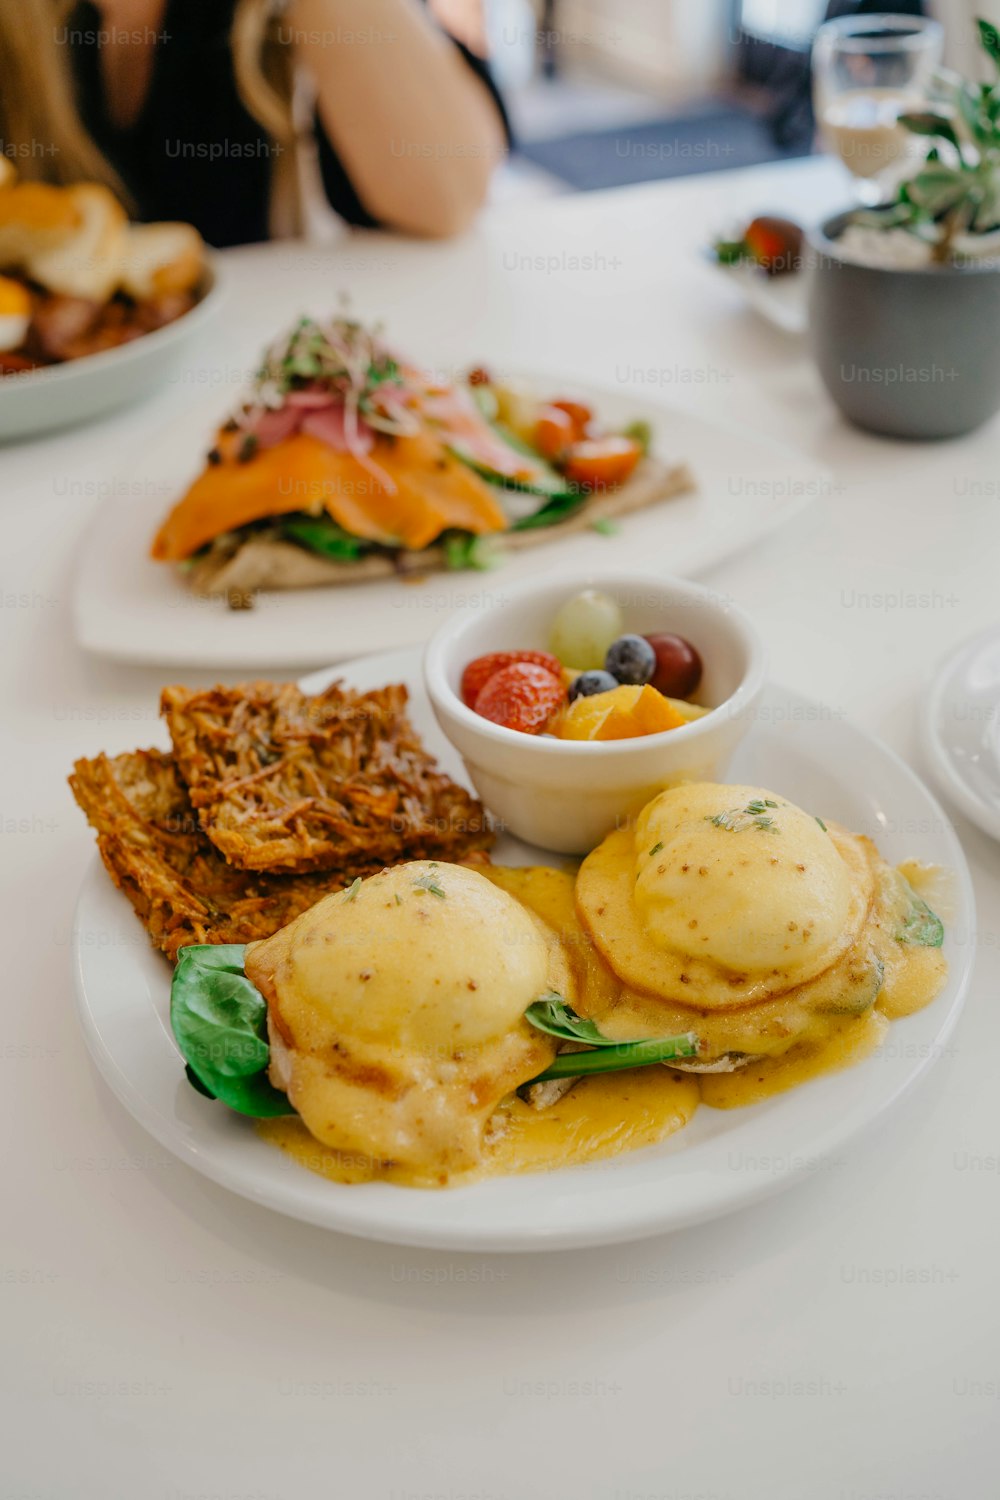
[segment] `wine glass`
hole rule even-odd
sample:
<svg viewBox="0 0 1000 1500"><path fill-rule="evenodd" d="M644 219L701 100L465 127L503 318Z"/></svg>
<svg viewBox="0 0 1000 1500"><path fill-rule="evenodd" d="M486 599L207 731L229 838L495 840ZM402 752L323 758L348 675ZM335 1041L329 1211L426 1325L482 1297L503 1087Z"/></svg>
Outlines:
<svg viewBox="0 0 1000 1500"><path fill-rule="evenodd" d="M936 20L888 13L845 16L824 23L817 31L812 56L815 114L825 145L840 157L851 175L859 202L873 206L889 197L910 161L927 147L897 122L900 114L920 107L929 97L942 56L943 29Z"/></svg>

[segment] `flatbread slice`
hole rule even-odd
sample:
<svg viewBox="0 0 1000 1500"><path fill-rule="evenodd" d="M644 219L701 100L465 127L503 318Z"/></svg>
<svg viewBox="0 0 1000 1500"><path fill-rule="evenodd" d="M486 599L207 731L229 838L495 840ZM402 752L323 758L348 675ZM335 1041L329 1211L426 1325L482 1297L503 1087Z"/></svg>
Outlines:
<svg viewBox="0 0 1000 1500"><path fill-rule="evenodd" d="M250 603L256 592L330 585L356 584L399 575L422 575L446 568L445 548L434 545L419 551L402 551L393 555L378 553L347 563L330 560L297 545L269 535L250 533L245 539L235 538L232 549L216 548L189 568L185 577L196 593L228 597L233 604ZM578 510L551 525L493 534L498 552L517 551L588 530L598 521L617 519L661 501L695 490L693 472L684 464L668 466L648 455L625 484L606 492L590 496Z"/></svg>

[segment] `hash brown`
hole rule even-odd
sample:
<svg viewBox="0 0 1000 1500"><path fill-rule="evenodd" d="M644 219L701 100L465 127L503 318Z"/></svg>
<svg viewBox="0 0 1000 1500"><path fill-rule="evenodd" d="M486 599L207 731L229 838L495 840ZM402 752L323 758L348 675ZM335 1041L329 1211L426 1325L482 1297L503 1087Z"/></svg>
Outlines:
<svg viewBox="0 0 1000 1500"><path fill-rule="evenodd" d="M130 900L155 945L174 963L182 946L205 943L243 943L270 936L325 895L379 869L381 865L360 862L346 870L306 876L269 876L249 873L230 867L202 832L172 757L157 750L140 750L110 758L105 754L77 761L69 782L75 798L97 833L99 852L114 882Z"/></svg>
<svg viewBox="0 0 1000 1500"><path fill-rule="evenodd" d="M336 681L321 694L307 697L295 685L260 682L194 691L178 686L164 688L160 705L171 735L176 763L205 834L231 865L245 871L296 873L387 865L404 860L427 859L459 860L494 842L481 804L436 767L406 715L407 688L397 684L358 694Z"/></svg>

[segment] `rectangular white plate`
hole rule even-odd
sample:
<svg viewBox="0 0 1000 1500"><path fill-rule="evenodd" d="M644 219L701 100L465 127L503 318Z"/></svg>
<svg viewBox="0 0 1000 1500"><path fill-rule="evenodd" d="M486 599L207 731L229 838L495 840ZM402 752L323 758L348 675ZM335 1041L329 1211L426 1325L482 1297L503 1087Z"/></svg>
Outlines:
<svg viewBox="0 0 1000 1500"><path fill-rule="evenodd" d="M557 564L577 567L583 577L591 567L662 566L664 573L689 575L745 548L831 486L829 472L798 453L748 432L657 405L626 392L600 390L565 377L530 378L540 391L580 396L595 408L602 423L614 429L641 418L653 425L655 453L669 464L685 462L695 475L698 489L625 518L613 537L594 532L558 538L512 556L493 572L436 572L419 581L390 580L260 595L252 610L231 611L222 600L194 597L173 568L149 560L149 542L168 507L197 474L212 430L212 414L202 410L143 449L141 478L125 475L97 517L80 556L74 591L74 621L78 641L86 650L122 660L187 667L220 667L258 671L284 666L313 665L424 642L448 612L502 597L506 586Z"/></svg>

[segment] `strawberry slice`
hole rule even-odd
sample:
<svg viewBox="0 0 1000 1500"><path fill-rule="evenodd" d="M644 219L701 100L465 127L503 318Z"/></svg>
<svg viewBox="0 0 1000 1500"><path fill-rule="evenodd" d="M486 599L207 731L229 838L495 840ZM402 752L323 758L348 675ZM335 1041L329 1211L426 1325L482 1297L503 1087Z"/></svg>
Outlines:
<svg viewBox="0 0 1000 1500"><path fill-rule="evenodd" d="M556 711L565 704L567 695L563 682L546 667L533 662L521 660L504 667L492 675L477 697L475 711L492 722L507 728L530 734L537 734L544 730Z"/></svg>
<svg viewBox="0 0 1000 1500"><path fill-rule="evenodd" d="M475 659L466 666L461 679L461 695L464 702L469 708L476 708L478 696L491 677L503 668L519 662L531 663L545 668L562 681L562 666L556 657L548 652L534 650L510 651L487 653Z"/></svg>

